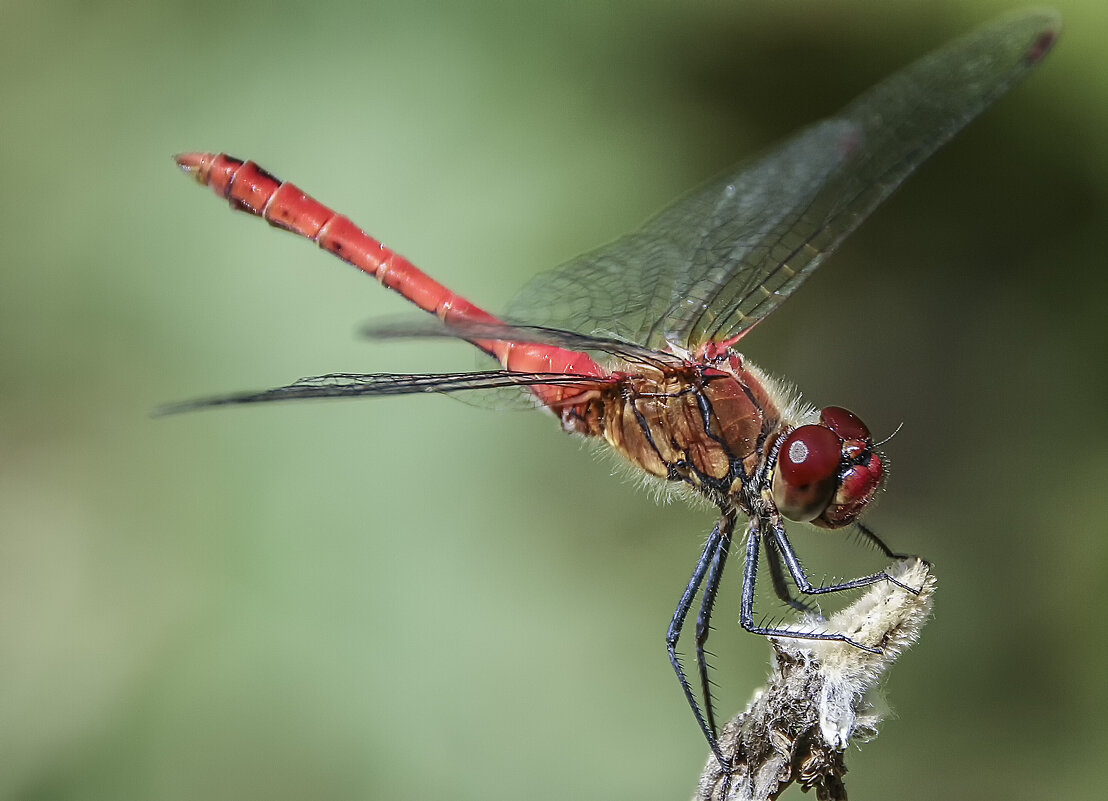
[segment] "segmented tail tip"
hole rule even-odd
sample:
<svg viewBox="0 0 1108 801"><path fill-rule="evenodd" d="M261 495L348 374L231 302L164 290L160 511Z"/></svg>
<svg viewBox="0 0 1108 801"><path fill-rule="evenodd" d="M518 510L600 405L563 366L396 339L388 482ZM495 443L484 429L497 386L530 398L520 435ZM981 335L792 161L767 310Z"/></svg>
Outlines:
<svg viewBox="0 0 1108 801"><path fill-rule="evenodd" d="M212 160L211 154L194 152L175 154L174 159L178 166L186 173L193 176L199 181L203 183Z"/></svg>

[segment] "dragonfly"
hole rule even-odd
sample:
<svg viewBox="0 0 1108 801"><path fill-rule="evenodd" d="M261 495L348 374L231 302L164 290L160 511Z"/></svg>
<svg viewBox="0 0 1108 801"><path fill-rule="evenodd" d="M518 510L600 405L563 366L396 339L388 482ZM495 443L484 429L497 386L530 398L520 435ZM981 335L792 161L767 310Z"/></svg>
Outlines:
<svg viewBox="0 0 1108 801"><path fill-rule="evenodd" d="M737 344L791 295L861 222L929 156L1018 82L1049 53L1061 29L1058 17L1050 11L1030 11L1002 18L926 55L864 93L836 115L803 129L773 150L697 189L648 221L640 230L532 279L503 315L495 316L442 285L343 216L252 162L213 152L178 154L177 165L240 210L309 239L434 316L367 325L369 337L454 338L467 341L499 362L498 369L433 374L347 373L310 377L273 389L203 398L166 407L168 411L318 398L346 398L513 389L558 420L564 431L605 444L650 478L707 499L720 512L666 630L667 655L695 720L721 766L728 764L721 750L706 653L715 601L729 555L738 539L744 558L739 623L747 631L770 637L833 641L880 654L882 646L814 625L772 625L754 615L758 567L765 563L776 596L799 613L812 609L803 597L842 592L886 581L915 593L885 571L827 584L813 583L789 539L786 520L828 530L853 528L891 559L900 557L858 518L884 484L886 462L865 423L838 405L815 409L736 349ZM692 607L697 606L694 640L697 690L678 649Z"/></svg>

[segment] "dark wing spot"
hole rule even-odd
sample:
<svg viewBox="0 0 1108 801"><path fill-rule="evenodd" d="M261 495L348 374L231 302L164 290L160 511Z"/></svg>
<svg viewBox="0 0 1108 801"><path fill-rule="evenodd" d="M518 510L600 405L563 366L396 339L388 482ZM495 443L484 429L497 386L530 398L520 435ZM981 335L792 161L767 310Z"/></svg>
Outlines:
<svg viewBox="0 0 1108 801"><path fill-rule="evenodd" d="M1040 62L1050 51L1058 38L1058 31L1048 31L1041 34L1028 51L1025 60L1029 66L1033 66Z"/></svg>

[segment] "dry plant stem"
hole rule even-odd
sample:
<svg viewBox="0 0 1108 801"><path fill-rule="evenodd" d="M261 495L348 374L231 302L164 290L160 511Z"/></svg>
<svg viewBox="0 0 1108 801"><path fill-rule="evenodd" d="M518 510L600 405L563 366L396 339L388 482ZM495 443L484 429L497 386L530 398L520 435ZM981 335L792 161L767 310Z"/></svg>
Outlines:
<svg viewBox="0 0 1108 801"><path fill-rule="evenodd" d="M852 739L861 743L876 736L880 715L868 695L905 649L915 642L931 611L935 579L928 564L916 558L901 561L889 569L890 576L921 591L916 596L888 582L875 585L855 603L825 621L812 619L796 630L820 629L845 633L855 641L883 649L877 655L841 642L786 639L772 639L776 663L768 685L757 692L747 710L728 722L718 741L724 754L732 757L730 781L714 757L710 757L701 777L694 801L771 801L796 781L806 790L813 788L819 801L845 801L844 752Z"/></svg>

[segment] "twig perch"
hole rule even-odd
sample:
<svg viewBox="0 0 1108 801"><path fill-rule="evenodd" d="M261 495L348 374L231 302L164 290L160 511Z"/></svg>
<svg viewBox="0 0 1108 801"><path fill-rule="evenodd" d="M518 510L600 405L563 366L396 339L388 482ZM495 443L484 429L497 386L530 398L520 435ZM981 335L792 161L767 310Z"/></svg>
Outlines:
<svg viewBox="0 0 1108 801"><path fill-rule="evenodd" d="M730 780L712 755L700 778L694 801L773 801L794 781L806 790L815 788L818 801L846 801L844 752L852 739L863 742L876 736L880 716L867 695L906 648L915 642L930 613L935 580L928 564L918 559L908 559L890 569L890 575L921 592L916 596L887 582L876 585L852 605L817 625L847 634L855 641L883 649L877 655L840 642L785 639L772 640L776 666L767 686L758 691L747 710L725 725L718 740L722 751L732 759Z"/></svg>

